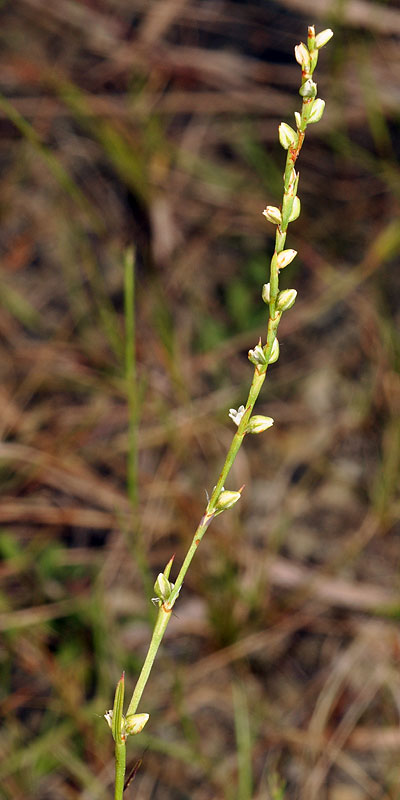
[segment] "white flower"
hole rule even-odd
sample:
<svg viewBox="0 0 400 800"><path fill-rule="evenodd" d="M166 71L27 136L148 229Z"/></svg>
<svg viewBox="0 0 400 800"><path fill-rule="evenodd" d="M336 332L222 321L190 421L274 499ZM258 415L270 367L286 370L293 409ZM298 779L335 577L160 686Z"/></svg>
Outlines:
<svg viewBox="0 0 400 800"><path fill-rule="evenodd" d="M104 714L104 717L110 728L112 728L112 722L113 714L113 710L110 710Z"/></svg>
<svg viewBox="0 0 400 800"><path fill-rule="evenodd" d="M245 412L245 408L242 404L237 411L235 409L231 408L229 411L229 416L234 422L238 427L240 423L243 416Z"/></svg>

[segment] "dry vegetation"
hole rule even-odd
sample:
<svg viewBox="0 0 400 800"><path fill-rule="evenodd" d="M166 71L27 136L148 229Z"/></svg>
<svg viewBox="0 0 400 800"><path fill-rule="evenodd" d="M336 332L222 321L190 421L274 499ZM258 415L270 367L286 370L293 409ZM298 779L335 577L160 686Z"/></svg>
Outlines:
<svg viewBox="0 0 400 800"><path fill-rule="evenodd" d="M243 401L252 371L245 355L263 330L265 311L260 296L273 243L261 210L279 200L284 154L277 141L277 125L298 107L298 70L292 51L310 23L336 31L318 66L319 95L328 102L324 120L308 136L299 162L302 217L291 227L287 245L300 251L282 283L299 289L299 301L280 327L281 359L270 371L257 412L275 417L274 429L245 443L231 477L231 488L246 484L242 503L212 525L190 572L141 708L152 715L146 730L130 746L131 763L144 759L125 795L142 800L349 800L398 798L400 775L399 499L400 395L396 326L399 322L399 156L400 13L396 1L348 0L339 4L301 0L271 2L220 0L17 0L1 4L1 167L0 442L1 488L0 645L2 726L0 730L0 796L8 800L92 800L112 797L113 742L102 717L123 667L131 689L146 650L153 616L152 581L174 551L180 563L218 473L233 429L226 412ZM131 243L137 250L137 374L135 414L139 416L137 492L126 489L129 414L124 374L123 251Z"/></svg>

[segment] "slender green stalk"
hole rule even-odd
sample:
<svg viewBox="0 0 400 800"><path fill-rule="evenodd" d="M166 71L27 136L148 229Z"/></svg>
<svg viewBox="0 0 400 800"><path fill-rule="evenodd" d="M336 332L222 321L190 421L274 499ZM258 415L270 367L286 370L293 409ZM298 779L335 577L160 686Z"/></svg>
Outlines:
<svg viewBox="0 0 400 800"><path fill-rule="evenodd" d="M135 258L133 250L129 250L125 253L124 264L124 303L125 325L125 376L127 387L128 411L129 415L128 430L127 486L129 499L134 509L137 505L137 433L138 411L136 377L135 328Z"/></svg>
<svg viewBox="0 0 400 800"><path fill-rule="evenodd" d="M266 372L259 374L257 367L254 372L253 379L250 389L246 405L246 409L240 423L237 431L234 436L217 483L212 493L210 500L203 516L196 530L189 548L171 593L166 604L168 608L172 608L182 585L189 566L206 531L216 514L217 503L227 477L234 462L242 443L246 432L246 428L262 386L266 376Z"/></svg>
<svg viewBox="0 0 400 800"><path fill-rule="evenodd" d="M250 718L246 695L243 687L239 684L233 684L232 688L237 752L238 770L238 783L236 796L237 800L251 800L252 796L253 784L251 749L252 741L250 725Z"/></svg>
<svg viewBox="0 0 400 800"><path fill-rule="evenodd" d="M152 668L155 658L163 637L171 615L171 611L166 609L164 605L160 605L157 618L148 650L144 663L135 687L127 712L127 717L136 713L137 709Z"/></svg>
<svg viewBox="0 0 400 800"><path fill-rule="evenodd" d="M129 544L140 570L146 594L150 594L152 582L146 557L145 550L138 512L139 497L138 492L138 441L137 436L139 417L140 400L136 366L136 321L135 310L136 304L135 251L130 248L125 252L123 261L124 275L124 309L125 327L124 364L126 391L128 410L127 480L127 491L131 506L131 526L128 532Z"/></svg>
<svg viewBox="0 0 400 800"><path fill-rule="evenodd" d="M131 699L126 716L115 719L115 713L106 715L116 741L116 769L115 800L122 800L126 735L139 733L147 722L148 714L137 714L137 709L150 674L174 606L188 569L202 539L212 520L239 500L242 489L235 491L225 490L224 485L246 434L263 432L274 423L270 417L253 416L253 410L266 376L268 365L275 362L279 356L277 333L282 314L292 306L296 298L296 291L292 289L279 292L279 272L295 258L296 250L284 250L288 225L300 215L300 201L297 195L299 177L295 167L303 142L307 125L320 119L324 109L324 101L316 99L317 87L311 78L317 63L319 50L333 35L329 29L315 36L314 27L308 27L308 46L302 43L295 48L295 56L302 69L302 82L299 92L303 98L301 113L295 113L296 131L284 122L279 125L279 140L287 155L283 181L283 195L281 208L269 206L263 212L267 220L276 226L275 246L270 265L269 283L264 285L262 295L264 301L269 307L266 344L262 345L260 340L253 350L249 350L249 359L254 365L254 373L246 403L238 411L231 409L229 414L238 427L234 435L222 469L174 584L168 581L173 558L157 578L154 589L157 596L153 600L159 610L148 651ZM127 377L133 388L134 358L128 341L126 353ZM133 297L133 268L125 267L125 295ZM126 306L127 320L127 338L133 342L134 326L133 310ZM136 485L136 461L128 464L128 486L133 494L133 477ZM242 796L251 796L251 777L243 771ZM136 399L129 391L130 418L135 419L134 403ZM117 687L114 709L121 707ZM130 452L135 453L135 440L130 438ZM118 737L119 728L123 733ZM135 434L130 429L130 437Z"/></svg>
<svg viewBox="0 0 400 800"><path fill-rule="evenodd" d="M115 742L115 785L114 800L122 800L123 796L126 765L126 745L125 741Z"/></svg>

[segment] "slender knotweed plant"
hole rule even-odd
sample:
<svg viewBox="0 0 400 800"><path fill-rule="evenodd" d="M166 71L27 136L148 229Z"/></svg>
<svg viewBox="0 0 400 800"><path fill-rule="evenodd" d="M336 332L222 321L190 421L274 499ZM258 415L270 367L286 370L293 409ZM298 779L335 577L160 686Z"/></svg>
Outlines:
<svg viewBox="0 0 400 800"><path fill-rule="evenodd" d="M268 365L277 361L279 354L277 331L283 313L294 305L297 293L294 289L279 290L279 271L293 261L297 253L292 249L284 249L289 223L297 219L300 213L300 201L297 195L299 173L294 169L304 140L307 124L319 122L324 111L325 102L317 97L317 86L312 77L318 60L319 49L329 41L333 34L329 28L316 35L314 27L309 26L307 44L301 43L295 47L295 57L302 69L302 80L299 92L302 97L302 112L295 112L296 129L283 122L279 126L279 139L282 146L287 152L286 164L283 179L283 195L281 207L267 206L263 213L268 221L276 226L275 248L270 265L270 280L262 288L262 298L269 308L266 343L259 342L247 355L254 366L254 373L246 404L237 410L231 408L229 415L237 427L220 475L211 495L175 582L169 580L173 557L168 563L164 571L159 574L154 586L156 597L152 600L159 609L151 640L145 660L126 713L123 713L124 693L124 674L116 687L113 710L104 715L110 726L115 743L116 768L115 773L115 800L122 800L125 780L126 752L126 740L128 736L141 733L150 715L136 712L151 671L153 664L187 571L198 547L207 529L214 518L235 504L240 498L242 489L231 491L224 488L225 482L246 434L263 432L273 425L273 418L253 414L253 410L265 378Z"/></svg>

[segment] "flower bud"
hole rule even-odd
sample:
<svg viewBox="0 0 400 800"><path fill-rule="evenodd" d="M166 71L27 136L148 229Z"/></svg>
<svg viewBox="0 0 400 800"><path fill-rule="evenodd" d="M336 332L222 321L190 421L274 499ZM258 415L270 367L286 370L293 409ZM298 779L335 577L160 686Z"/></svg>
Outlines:
<svg viewBox="0 0 400 800"><path fill-rule="evenodd" d="M220 494L217 502L215 508L216 512L221 512L233 506L240 499L241 495L240 491L235 491L223 490Z"/></svg>
<svg viewBox="0 0 400 800"><path fill-rule="evenodd" d="M275 339L272 346L271 352L269 358L269 364L275 363L278 360L279 356L279 343L277 338L275 338Z"/></svg>
<svg viewBox="0 0 400 800"><path fill-rule="evenodd" d="M249 421L246 430L247 433L257 434L262 432L266 430L272 426L274 422L273 418L260 415L254 415Z"/></svg>
<svg viewBox="0 0 400 800"><path fill-rule="evenodd" d="M277 311L283 312L289 309L294 305L297 295L297 291L293 289L284 290L279 293L277 301Z"/></svg>
<svg viewBox="0 0 400 800"><path fill-rule="evenodd" d="M300 200L298 196L297 195L294 199L292 210L288 222L292 222L296 220L299 217L301 209L301 205Z"/></svg>
<svg viewBox="0 0 400 800"><path fill-rule="evenodd" d="M262 346L259 343L255 348L248 351L248 357L251 362L256 366L264 365L268 363L266 359L264 351Z"/></svg>
<svg viewBox="0 0 400 800"><path fill-rule="evenodd" d="M267 304L271 303L270 302L270 283L267 283L263 285L262 290L262 300Z"/></svg>
<svg viewBox="0 0 400 800"><path fill-rule="evenodd" d="M308 79L299 89L299 94L304 98L315 98L317 93L317 85L312 79Z"/></svg>
<svg viewBox="0 0 400 800"><path fill-rule="evenodd" d="M301 65L304 71L308 71L310 66L310 55L308 50L305 44L302 42L298 45L296 45L294 49L296 61Z"/></svg>
<svg viewBox="0 0 400 800"><path fill-rule="evenodd" d="M283 122L279 126L279 140L282 147L287 150L290 147L296 145L298 136L295 130L289 125Z"/></svg>
<svg viewBox="0 0 400 800"><path fill-rule="evenodd" d="M297 255L297 251L293 249L286 249L277 254L277 263L278 269L282 269L291 263Z"/></svg>
<svg viewBox="0 0 400 800"><path fill-rule="evenodd" d="M145 713L140 713L136 714L125 716L124 722L124 726L126 734L133 735L139 734L145 726L149 718L149 714Z"/></svg>
<svg viewBox="0 0 400 800"><path fill-rule="evenodd" d="M267 206L265 210L262 212L266 219L272 223L279 226L282 222L282 217L280 209L276 207L272 206Z"/></svg>
<svg viewBox="0 0 400 800"><path fill-rule="evenodd" d="M307 122L310 123L315 123L320 121L324 112L325 105L325 101L319 98L316 98L313 105L312 110Z"/></svg>
<svg viewBox="0 0 400 800"><path fill-rule="evenodd" d="M325 45L332 37L334 35L332 30L329 28L324 30L318 34L317 35L315 39L315 46L318 50L319 49Z"/></svg>
<svg viewBox="0 0 400 800"><path fill-rule="evenodd" d="M173 584L169 581L163 573L159 573L154 585L154 590L156 594L158 599L163 603L168 599L171 593L173 588Z"/></svg>

